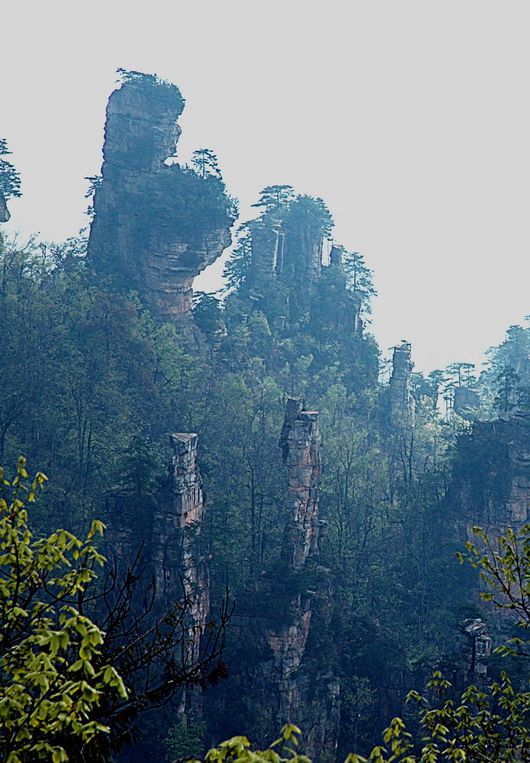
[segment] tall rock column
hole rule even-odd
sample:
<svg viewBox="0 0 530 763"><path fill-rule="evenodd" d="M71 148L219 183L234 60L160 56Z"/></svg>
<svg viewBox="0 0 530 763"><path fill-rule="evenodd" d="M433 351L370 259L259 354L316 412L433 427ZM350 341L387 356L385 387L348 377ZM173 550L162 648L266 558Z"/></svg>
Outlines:
<svg viewBox="0 0 530 763"><path fill-rule="evenodd" d="M164 320L186 317L191 311L192 281L202 270L217 259L231 242L230 227L233 222L233 205L225 192L223 182L215 175L200 176L187 167L182 167L173 159L181 130L176 122L184 107L184 100L176 86L151 75L128 73L122 86L111 94L107 108L103 154L102 179L97 184L94 200L94 217L91 227L88 249L89 259L100 274L111 277L116 287L127 291L135 289L155 315Z"/></svg>
<svg viewBox="0 0 530 763"><path fill-rule="evenodd" d="M404 341L394 348L392 362L392 373L390 381L390 419L393 426L397 428L408 428L413 425L414 413L414 402L411 389L411 378L413 366L411 358L411 346L409 342Z"/></svg>
<svg viewBox="0 0 530 763"><path fill-rule="evenodd" d="M187 642L179 647L179 653L175 655L177 660L183 659L187 667L196 664L201 654L201 642L209 617L210 605L208 564L202 549L202 532L205 510L201 477L197 462L198 435L191 433L175 433L170 438L172 453L169 468L168 488L156 494L138 494L131 490L117 490L108 496L106 517L108 526L107 536L121 572L127 570L141 551L140 568L146 570L145 582L151 579L155 581L153 620L170 611L177 602L182 602L184 595L188 600L183 622ZM200 715L200 691L186 689L183 702L188 706L192 705L196 713Z"/></svg>
<svg viewBox="0 0 530 763"><path fill-rule="evenodd" d="M338 682L331 673L322 666L308 648L312 623L317 619L329 617L329 612L322 602L329 602L329 595L326 571L318 565L320 528L323 523L319 518L319 490L321 471L321 440L318 425L318 412L304 409L301 398L288 398L280 445L288 474L288 503L282 555L293 582L294 590L288 608L290 616L282 626L266 629L267 641L274 658L272 674L278 699L277 707L273 721L277 724L296 721L307 733L307 753L316 759L326 749L331 754L336 747L338 726L339 690ZM309 574L314 578L312 584L308 586ZM314 611L316 600L318 612Z"/></svg>
<svg viewBox="0 0 530 763"><path fill-rule="evenodd" d="M319 520L318 516L319 502L319 489L321 473L321 458L320 454L321 442L318 425L318 412L303 410L303 401L298 398L288 398L285 417L280 439L280 445L288 473L288 487L291 500L288 512L283 550L284 557L294 571L303 567L309 556L318 554Z"/></svg>
<svg viewBox="0 0 530 763"><path fill-rule="evenodd" d="M197 463L198 435L193 433L176 433L171 436L172 455L170 469L171 499L169 503L161 502L154 516L152 542L152 561L159 600L168 607L181 596L183 586L185 595L190 596L188 659L192 662L199 657L201 636L208 620L210 604L209 599L209 578L207 565L201 550L201 538L205 507L203 496L201 475Z"/></svg>
<svg viewBox="0 0 530 763"><path fill-rule="evenodd" d="M325 755L332 759L337 748L340 701L340 685L332 669L334 644L322 635L329 632L332 609L329 571L319 563L322 521L319 517L319 493L321 462L321 443L317 412L305 409L302 399L289 397L279 441L287 474L287 487L282 505L282 545L274 562L258 573L248 589L240 593L231 627L232 647L237 655L229 665L231 674L220 692L225 698L206 704L210 731L215 736L240 733L238 717L245 717L249 733L261 744L267 744L272 729L279 729L287 722L297 723L304 731L304 752L316 761Z"/></svg>

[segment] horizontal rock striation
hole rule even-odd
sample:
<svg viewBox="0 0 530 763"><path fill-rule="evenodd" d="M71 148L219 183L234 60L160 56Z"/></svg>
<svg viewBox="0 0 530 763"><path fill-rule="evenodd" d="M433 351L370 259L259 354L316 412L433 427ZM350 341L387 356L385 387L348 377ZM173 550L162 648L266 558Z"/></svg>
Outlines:
<svg viewBox="0 0 530 763"><path fill-rule="evenodd" d="M94 200L94 215L89 238L88 255L97 271L112 278L115 285L122 289L136 291L156 316L165 320L186 316L191 312L193 280L201 271L216 260L231 242L230 226L233 222L232 204L220 179L212 175L201 177L188 167L182 167L172 159L181 130L176 122L185 105L178 88L152 75L128 75L120 88L111 94L107 108L101 182L97 184Z"/></svg>

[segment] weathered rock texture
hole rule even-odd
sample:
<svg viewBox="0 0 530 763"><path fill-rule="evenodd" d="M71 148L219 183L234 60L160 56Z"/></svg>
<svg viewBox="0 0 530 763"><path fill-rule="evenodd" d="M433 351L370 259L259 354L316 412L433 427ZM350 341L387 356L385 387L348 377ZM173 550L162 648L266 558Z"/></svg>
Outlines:
<svg viewBox="0 0 530 763"><path fill-rule="evenodd" d="M151 547L153 567L159 596L167 607L180 595L183 586L185 593L193 599L190 614L189 658L194 661L199 655L201 634L204 630L209 617L209 578L207 565L201 550L201 536L204 517L204 506L201 475L197 464L197 453L198 435L189 433L179 433L171 435L171 443L173 452L170 469L171 501L167 504L160 504L154 516Z"/></svg>
<svg viewBox="0 0 530 763"><path fill-rule="evenodd" d="M203 269L216 260L231 242L230 227L233 221L230 201L219 178L209 175L203 178L176 163L164 163L175 154L175 147L181 131L176 121L184 108L184 101L177 87L149 75L130 75L121 87L112 93L108 102L103 153L102 179L96 190L94 201L94 217L91 228L88 250L89 258L100 273L111 276L115 284L126 290L136 290L155 315L163 319L173 319L190 314L193 280Z"/></svg>
<svg viewBox="0 0 530 763"><path fill-rule="evenodd" d="M390 418L392 425L398 428L408 428L413 424L414 412L414 402L411 387L411 378L413 366L411 358L411 346L409 342L404 341L394 348L392 362L392 373L389 386L390 392Z"/></svg>
<svg viewBox="0 0 530 763"><path fill-rule="evenodd" d="M479 394L474 390L464 386L459 386L454 389L453 409L456 414L469 421L472 421L477 419L481 403Z"/></svg>
<svg viewBox="0 0 530 763"><path fill-rule="evenodd" d="M250 224L252 242L253 264L257 274L263 278L274 277L281 281L291 280L299 284L302 289L308 289L320 274L322 266L323 234L308 216L303 217L294 215L291 209L275 210Z"/></svg>
<svg viewBox="0 0 530 763"><path fill-rule="evenodd" d="M327 606L329 594L326 571L318 565L320 532L323 522L319 518L319 490L321 474L321 441L318 424L318 412L305 410L302 399L289 397L279 443L288 474L288 491L289 499L282 551L288 574L296 581L288 606L290 614L285 623L266 630L267 641L273 656L272 678L275 684L278 701L275 718L277 723L296 722L308 731L307 753L316 758L326 749L330 754L336 749L338 732L339 686L332 673L316 660L311 647L311 628L316 622L331 616Z"/></svg>
<svg viewBox="0 0 530 763"><path fill-rule="evenodd" d="M308 730L308 754L317 758L325 748L331 753L336 749L338 728L339 696L338 683L331 673L315 663L309 645L312 623L330 615L322 605L329 595L326 579L326 571L318 567L320 529L324 523L319 518L319 490L321 474L321 441L318 424L318 412L305 410L301 398L288 398L280 442L283 458L287 467L289 501L284 535L283 554L289 573L302 581L307 574L306 584L293 594L289 606L291 619L279 627L267 630L267 641L274 657L273 674L277 689L278 703L276 719L278 723L296 722ZM312 572L313 582L308 581Z"/></svg>
<svg viewBox="0 0 530 763"><path fill-rule="evenodd" d="M136 495L131 491L117 491L109 497L107 509L108 538L121 568L126 569L135 558L139 548L142 548L141 567L156 581L154 614L169 611L177 601L182 601L184 593L191 601L187 616L188 641L178 656L191 665L200 656L201 638L208 620L210 607L208 565L201 547L202 530L205 511L200 473L197 463L198 435L191 433L178 433L171 436L172 455L169 472L169 488L156 495ZM185 700L189 700L193 693L188 691ZM197 713L197 701L193 707Z"/></svg>
<svg viewBox="0 0 530 763"><path fill-rule="evenodd" d="M481 525L493 536L504 532L508 527L519 528L530 520L530 412L521 410L516 410L508 416L490 422L476 422L470 434L460 437L455 464L452 499L465 533L470 535L472 526Z"/></svg>
<svg viewBox="0 0 530 763"><path fill-rule="evenodd" d="M318 426L318 412L303 410L302 401L298 398L288 398L285 417L280 439L283 458L288 470L288 487L292 502L287 519L283 551L285 560L294 571L303 567L310 555L317 556L320 523L318 515L319 505L319 489L321 473L321 459L320 452L321 444Z"/></svg>
<svg viewBox="0 0 530 763"><path fill-rule="evenodd" d="M322 211L317 201L308 197L297 197L293 202L269 210L256 220L249 222L251 254L246 281L250 296L255 306L268 312L280 311L289 323L296 322L311 310L311 302L323 270L323 247L325 238L329 235L325 224L322 220Z"/></svg>
<svg viewBox="0 0 530 763"><path fill-rule="evenodd" d="M0 189L0 223L6 223L10 218L10 214L7 207L7 203L5 197Z"/></svg>
<svg viewBox="0 0 530 763"><path fill-rule="evenodd" d="M337 747L340 703L339 683L332 670L332 643L322 635L330 632L331 606L329 571L319 564L319 541L324 523L319 517L319 491L321 460L318 412L305 410L302 399L290 398L287 403L284 422L279 441L287 471L288 485L286 493L281 556L272 567L263 571L251 589L240 596L231 628L231 639L243 649L244 657L229 661L232 675L220 689L225 698L210 708L210 726L214 736L239 731L233 715L245 718L249 734L261 744L270 740L270 730L291 721L304 729L304 752L318 760L324 753L332 758Z"/></svg>

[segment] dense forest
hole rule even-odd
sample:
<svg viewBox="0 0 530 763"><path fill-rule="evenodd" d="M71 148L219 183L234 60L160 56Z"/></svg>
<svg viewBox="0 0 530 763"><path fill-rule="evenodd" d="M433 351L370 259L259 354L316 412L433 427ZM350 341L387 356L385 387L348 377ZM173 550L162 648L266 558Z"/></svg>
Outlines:
<svg viewBox="0 0 530 763"><path fill-rule="evenodd" d="M9 481L22 454L19 478L41 471L48 479L30 513L36 539L62 528L82 537L95 518L108 528L98 547L108 560L81 609L103 625L106 654L122 675L127 695L104 709L110 740L69 752L72 760L173 761L202 754L225 738L242 733L266 747L286 722L299 725L304 735L304 751L315 760L330 763L353 751L366 755L395 715L417 729L416 715L404 701L408 691L424 692L433 671L441 671L459 692L472 682L487 688L512 661L521 686L527 663L491 652L513 630L511 620L480 600L477 571L456 559L478 524L494 537L526 525L530 505L530 325L511 326L481 373L463 360L427 375L414 371L413 346L397 337L391 361L384 361L370 327L371 304L376 294L369 262L333 239L333 217L325 202L282 184L263 188L250 221L238 220L238 202L228 194L214 153L198 148L190 165L178 164L175 152L184 100L176 86L151 75L121 70L121 83L109 98L101 176L91 179L87 230L62 243L0 239L0 461ZM0 222L8 220L9 199L24 190L5 141L0 142ZM194 277L228 250L223 288L215 294L193 291Z"/></svg>

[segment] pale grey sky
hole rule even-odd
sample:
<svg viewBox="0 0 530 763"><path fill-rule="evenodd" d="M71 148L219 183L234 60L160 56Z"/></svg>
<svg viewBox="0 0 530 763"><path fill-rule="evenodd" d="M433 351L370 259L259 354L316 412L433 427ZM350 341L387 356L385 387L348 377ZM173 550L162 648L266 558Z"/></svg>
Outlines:
<svg viewBox="0 0 530 763"><path fill-rule="evenodd" d="M263 185L288 182L301 192L324 197L335 217L337 241L362 252L374 272L379 295L375 303L373 329L383 349L405 338L412 342L416 365L424 371L458 360L481 361L484 349L502 340L505 328L530 312L530 190L530 112L528 105L530 7L527 1L497 0L321 0L185 0L138 2L118 0L6 0L0 9L1 47L0 136L7 137L23 181L24 198L11 203L11 229L57 240L76 233L83 222L85 176L99 173L105 106L118 67L154 72L178 84L187 102L178 154L186 160L195 147L210 146L217 154L230 192L240 198L244 216ZM215 265L205 281L214 288L218 280Z"/></svg>

